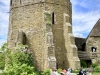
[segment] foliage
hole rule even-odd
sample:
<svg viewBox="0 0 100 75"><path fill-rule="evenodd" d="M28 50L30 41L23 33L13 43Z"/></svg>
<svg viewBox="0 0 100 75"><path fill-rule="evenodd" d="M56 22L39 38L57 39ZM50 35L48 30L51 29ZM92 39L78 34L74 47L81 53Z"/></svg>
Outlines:
<svg viewBox="0 0 100 75"><path fill-rule="evenodd" d="M0 53L0 69L3 70L5 66L5 58L4 53Z"/></svg>
<svg viewBox="0 0 100 75"><path fill-rule="evenodd" d="M10 51L9 49L10 52L6 52L8 53L7 55L8 59L7 62L9 62L11 66L12 65L13 66L15 64L20 64L18 65L26 64L30 66L33 66L33 60L32 55L28 49L27 50L25 45L23 45L19 44L16 48L17 49L13 50L15 52L11 52L11 49ZM9 54L10 53L11 53L11 55Z"/></svg>
<svg viewBox="0 0 100 75"><path fill-rule="evenodd" d="M90 65L92 66L90 67L96 68L94 67L99 66L95 63Z"/></svg>
<svg viewBox="0 0 100 75"><path fill-rule="evenodd" d="M7 48L7 43L5 43L1 46L0 51L0 70L3 70L5 66L5 52Z"/></svg>
<svg viewBox="0 0 100 75"><path fill-rule="evenodd" d="M9 44L5 43L1 46L0 51L6 51L8 49L8 45Z"/></svg>
<svg viewBox="0 0 100 75"><path fill-rule="evenodd" d="M95 72L100 72L100 66L96 66L94 69Z"/></svg>
<svg viewBox="0 0 100 75"><path fill-rule="evenodd" d="M6 43L2 46L1 51L2 51L6 54L1 53L0 58L3 57L1 58L5 61L0 62L0 64L3 64L1 65L0 65L0 69L3 68L4 69L2 73L0 73L0 75L50 75L50 69L48 70L46 70L42 72L37 71L35 67L34 68L33 60L34 62L33 57L31 51L29 50L27 45L18 44L16 48L11 50L9 49L8 48Z"/></svg>
<svg viewBox="0 0 100 75"><path fill-rule="evenodd" d="M87 66L86 62L81 60L81 66L86 68Z"/></svg>
<svg viewBox="0 0 100 75"><path fill-rule="evenodd" d="M5 69L7 70L3 72L3 75L23 75L24 74L25 75L34 74L33 70L34 72L34 67L31 67L26 64L23 64L19 66L20 65L15 64L14 66L9 66L9 68Z"/></svg>
<svg viewBox="0 0 100 75"><path fill-rule="evenodd" d="M50 25L52 25L51 20L51 14L49 13L45 13L45 17L46 25L52 26Z"/></svg>
<svg viewBox="0 0 100 75"><path fill-rule="evenodd" d="M100 75L100 73L98 72L93 72L92 75Z"/></svg>
<svg viewBox="0 0 100 75"><path fill-rule="evenodd" d="M75 73L79 73L79 70L74 70L71 72Z"/></svg>
<svg viewBox="0 0 100 75"><path fill-rule="evenodd" d="M33 60L32 55L30 51L26 45L24 45L18 44L16 48L12 50L11 50L7 48L7 44L4 44L2 47L2 51L5 51L6 49L6 53L4 57L5 57L5 59L6 63L3 63L7 66L5 66L5 70L3 71L2 75L41 75L40 72L39 72L33 67L34 65L33 64Z"/></svg>
<svg viewBox="0 0 100 75"><path fill-rule="evenodd" d="M50 75L50 69L46 70L43 70L45 71L41 74L44 75Z"/></svg>
<svg viewBox="0 0 100 75"><path fill-rule="evenodd" d="M100 65L100 61L99 59L96 63L99 67Z"/></svg>
<svg viewBox="0 0 100 75"><path fill-rule="evenodd" d="M62 70L63 69L59 69L56 71L60 74Z"/></svg>

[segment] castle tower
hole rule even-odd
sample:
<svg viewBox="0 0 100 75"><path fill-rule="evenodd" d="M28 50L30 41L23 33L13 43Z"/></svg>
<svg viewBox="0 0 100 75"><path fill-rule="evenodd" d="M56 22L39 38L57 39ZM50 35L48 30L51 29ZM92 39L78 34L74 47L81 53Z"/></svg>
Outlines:
<svg viewBox="0 0 100 75"><path fill-rule="evenodd" d="M74 69L79 68L79 61L77 53L77 47L75 46L74 37L72 34L72 10L70 0L10 0L10 20L9 25L8 42L10 48L17 46L16 45L16 43L20 42L20 43L28 45L31 50L32 50L34 58L34 63L36 66L38 70L43 70L49 68L55 67L55 66L59 68L66 68L71 67Z"/></svg>

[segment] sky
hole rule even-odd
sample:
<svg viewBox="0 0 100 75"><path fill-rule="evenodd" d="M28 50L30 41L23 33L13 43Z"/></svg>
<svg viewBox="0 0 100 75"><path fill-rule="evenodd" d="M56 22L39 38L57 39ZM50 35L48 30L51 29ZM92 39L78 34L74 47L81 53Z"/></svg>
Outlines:
<svg viewBox="0 0 100 75"><path fill-rule="evenodd" d="M93 27L96 23L100 17L100 0L71 0L72 4L72 14L73 12L72 17L72 19L73 23L72 21L73 25L72 23L73 27L73 33L75 37L81 37L86 38L89 34Z"/></svg>
<svg viewBox="0 0 100 75"><path fill-rule="evenodd" d="M89 34L91 30L100 17L100 0L70 0L72 4L72 19L73 33L75 37L79 37L86 38ZM7 41L8 28L9 22L9 12L8 14L9 10L9 6L10 0L0 0L0 46L5 42Z"/></svg>

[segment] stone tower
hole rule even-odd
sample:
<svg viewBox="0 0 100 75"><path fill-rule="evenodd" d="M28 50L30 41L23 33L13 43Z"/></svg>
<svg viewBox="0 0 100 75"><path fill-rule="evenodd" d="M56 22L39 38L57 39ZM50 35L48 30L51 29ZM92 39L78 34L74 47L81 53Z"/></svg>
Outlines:
<svg viewBox="0 0 100 75"><path fill-rule="evenodd" d="M38 70L43 70L49 68L55 67L56 66L58 68L66 68L71 67L74 69L79 68L80 66L80 62L77 53L77 47L75 46L74 37L72 33L72 6L70 0L10 0L10 18L9 25L8 42L10 48L17 46L16 45L16 43L20 42L21 43L29 46L29 47L33 53L34 59L34 63L36 66Z"/></svg>

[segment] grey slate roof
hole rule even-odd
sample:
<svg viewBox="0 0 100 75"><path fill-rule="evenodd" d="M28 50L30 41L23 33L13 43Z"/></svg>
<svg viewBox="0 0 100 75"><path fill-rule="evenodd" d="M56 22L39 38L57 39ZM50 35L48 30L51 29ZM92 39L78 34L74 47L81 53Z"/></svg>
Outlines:
<svg viewBox="0 0 100 75"><path fill-rule="evenodd" d="M100 18L94 26L89 35L90 36L100 36Z"/></svg>
<svg viewBox="0 0 100 75"><path fill-rule="evenodd" d="M78 51L85 51L85 46L86 38L83 38L75 37L75 43L78 49Z"/></svg>

